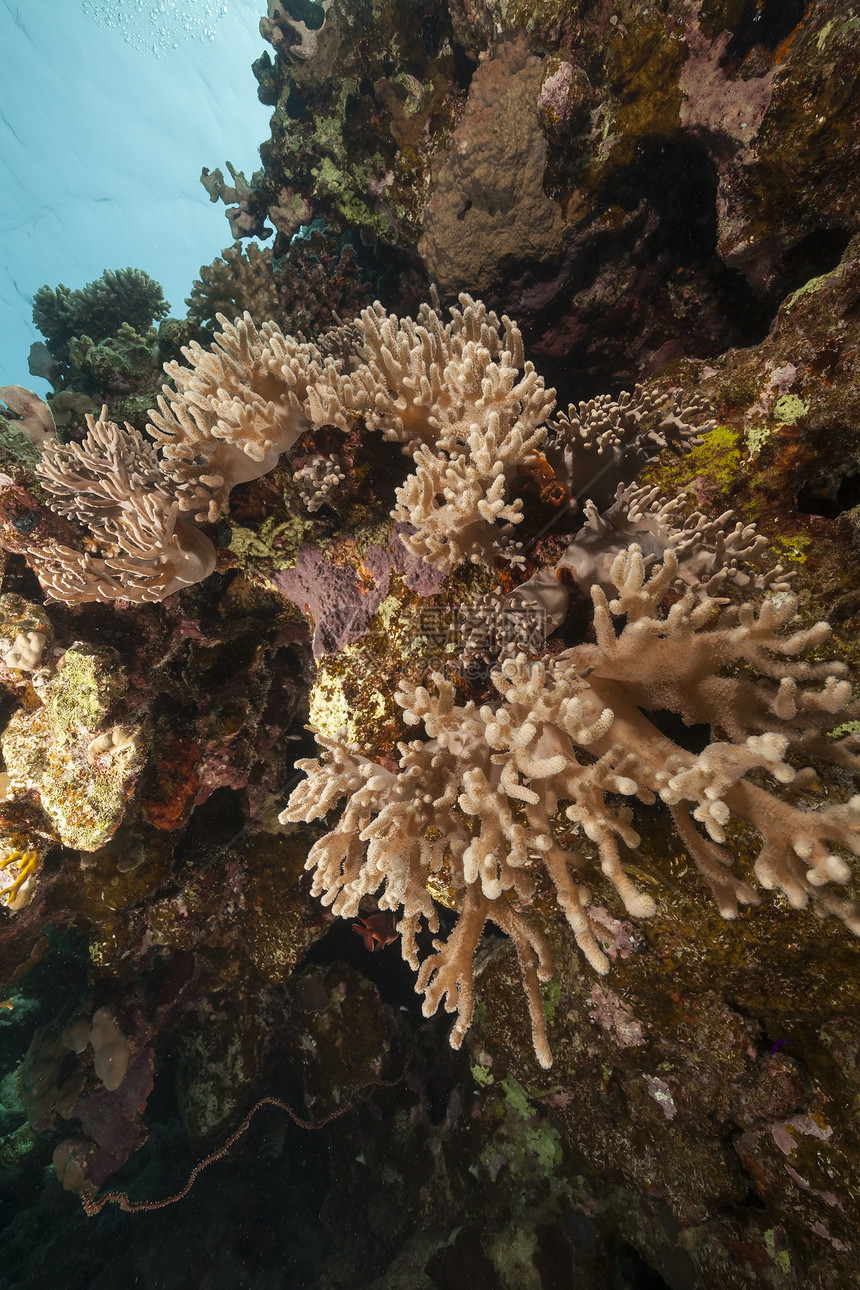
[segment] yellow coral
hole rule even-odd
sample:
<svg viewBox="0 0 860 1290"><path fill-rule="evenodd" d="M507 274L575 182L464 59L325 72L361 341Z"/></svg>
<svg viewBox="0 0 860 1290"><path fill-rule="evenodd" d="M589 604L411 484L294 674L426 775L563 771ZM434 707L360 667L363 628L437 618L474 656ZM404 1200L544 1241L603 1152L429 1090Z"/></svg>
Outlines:
<svg viewBox="0 0 860 1290"><path fill-rule="evenodd" d="M4 873L13 867L17 870L13 882L8 886L0 889L0 900L8 907L12 907L22 887L29 877L37 871L40 861L39 853L31 849L24 850L12 849L1 868Z"/></svg>

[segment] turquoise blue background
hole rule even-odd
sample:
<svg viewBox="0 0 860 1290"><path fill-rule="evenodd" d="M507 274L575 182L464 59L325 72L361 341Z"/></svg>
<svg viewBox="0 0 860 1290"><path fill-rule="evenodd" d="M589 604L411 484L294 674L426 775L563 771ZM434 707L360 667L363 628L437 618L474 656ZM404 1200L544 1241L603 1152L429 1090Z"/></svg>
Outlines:
<svg viewBox="0 0 860 1290"><path fill-rule="evenodd" d="M0 0L0 194L0 384L22 384L43 393L51 387L26 369L30 343L41 338L31 322L33 292L45 283L79 288L108 269L140 267L161 282L174 315L185 316L185 299L201 265L211 262L232 240L222 203L212 204L198 179L202 166L223 168L227 158L248 175L259 166L258 144L267 137L270 110L258 102L251 63L267 47L257 28L266 0Z"/></svg>

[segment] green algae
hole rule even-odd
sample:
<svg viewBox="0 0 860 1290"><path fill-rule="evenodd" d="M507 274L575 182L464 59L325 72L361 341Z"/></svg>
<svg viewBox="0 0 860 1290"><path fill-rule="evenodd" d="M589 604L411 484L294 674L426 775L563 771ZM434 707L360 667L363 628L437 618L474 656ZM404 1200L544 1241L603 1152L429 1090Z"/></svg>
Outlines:
<svg viewBox="0 0 860 1290"><path fill-rule="evenodd" d="M470 1066L470 1071L475 1082L479 1087L484 1088L492 1086L495 1082L495 1078L490 1070L480 1063L475 1063Z"/></svg>
<svg viewBox="0 0 860 1290"><path fill-rule="evenodd" d="M805 297L819 291L827 285L836 281L842 276L843 269L841 264L827 273L811 278L802 286L786 297L781 308L787 311Z"/></svg>
<svg viewBox="0 0 860 1290"><path fill-rule="evenodd" d="M13 792L35 791L42 808L61 840L68 846L91 852L105 843L118 827L146 755L139 729L116 726L106 730L112 708L124 693L128 683L117 652L113 648L77 642L64 653L59 669L44 691L44 705L34 711L20 710L11 717L2 736L2 748Z"/></svg>
<svg viewBox="0 0 860 1290"><path fill-rule="evenodd" d="M561 986L554 980L547 983L542 992L542 1007L544 1015L548 1021L552 1021L555 1016L561 994Z"/></svg>
<svg viewBox="0 0 860 1290"><path fill-rule="evenodd" d="M525 1119L531 1119L536 1113L535 1109L531 1104L525 1089L513 1076L507 1076L499 1083L507 1103L518 1115Z"/></svg>
<svg viewBox="0 0 860 1290"><path fill-rule="evenodd" d="M760 454L764 446L775 432L776 427L763 422L757 422L749 427L746 434L746 443L749 454L750 460L755 460Z"/></svg>
<svg viewBox="0 0 860 1290"><path fill-rule="evenodd" d="M740 475L743 459L741 433L729 424L718 424L716 428L703 437L703 442L681 458L670 461L661 460L658 464L643 471L639 477L640 483L657 484L669 495L682 493L696 477L703 476L723 494L729 494Z"/></svg>
<svg viewBox="0 0 860 1290"><path fill-rule="evenodd" d="M791 1262L789 1254L787 1250L783 1248L777 1249L775 1229L769 1229L765 1231L764 1237L765 1247L770 1258L774 1265L780 1269L783 1273L788 1274L791 1269Z"/></svg>
<svg viewBox="0 0 860 1290"><path fill-rule="evenodd" d="M860 721L854 721L844 722L830 731L828 737L835 739L841 738L848 735L860 734Z"/></svg>
<svg viewBox="0 0 860 1290"><path fill-rule="evenodd" d="M94 732L101 727L109 711L127 687L127 681L118 652L110 647L94 646L79 641L64 653L60 669L50 687L45 706L46 714L54 738L59 745L68 746L79 741L82 731Z"/></svg>
<svg viewBox="0 0 860 1290"><path fill-rule="evenodd" d="M828 20L816 36L816 43L818 50L822 51L831 34L835 31L841 36L847 36L860 29L860 17L854 16L849 16L842 20L832 19Z"/></svg>
<svg viewBox="0 0 860 1290"><path fill-rule="evenodd" d="M560 1133L532 1103L526 1088L511 1074L495 1083L491 1091L492 1077L475 1078L486 1089L483 1115L494 1126L492 1136L482 1149L480 1156L481 1169L494 1184L501 1169L507 1167L513 1180L524 1182L528 1179L539 1179L564 1188L564 1182L557 1177L563 1156Z"/></svg>
<svg viewBox="0 0 860 1290"><path fill-rule="evenodd" d="M793 425L808 413L810 408L810 403L793 394L785 394L779 398L773 408L772 414L774 419L789 425Z"/></svg>
<svg viewBox="0 0 860 1290"><path fill-rule="evenodd" d="M306 533L313 528L313 522L291 514L287 519L279 519L275 516L267 516L256 530L229 520L230 536L228 546L251 570L264 563L267 572L294 568Z"/></svg>

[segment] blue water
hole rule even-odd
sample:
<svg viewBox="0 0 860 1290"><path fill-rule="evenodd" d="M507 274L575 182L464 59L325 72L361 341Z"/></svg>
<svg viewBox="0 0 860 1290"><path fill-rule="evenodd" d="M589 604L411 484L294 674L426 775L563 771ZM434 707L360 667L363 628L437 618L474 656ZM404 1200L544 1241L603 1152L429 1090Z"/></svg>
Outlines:
<svg viewBox="0 0 860 1290"><path fill-rule="evenodd" d="M45 394L50 386L27 371L29 345L40 338L31 320L33 293L44 283L80 288L107 269L134 266L160 281L175 316L185 316L184 301L201 265L211 262L232 240L222 204L212 204L198 179L202 167L223 167L227 158L249 175L259 164L258 143L267 136L270 110L258 102L251 64L265 46L258 31L260 0L0 0L2 83L0 94L0 341L0 384L21 384Z"/></svg>

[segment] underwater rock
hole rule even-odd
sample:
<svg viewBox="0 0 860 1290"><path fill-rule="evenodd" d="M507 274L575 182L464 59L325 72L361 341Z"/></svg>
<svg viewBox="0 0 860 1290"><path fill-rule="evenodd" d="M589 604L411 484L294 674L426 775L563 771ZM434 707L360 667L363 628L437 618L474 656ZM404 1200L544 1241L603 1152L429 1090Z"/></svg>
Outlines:
<svg viewBox="0 0 860 1290"><path fill-rule="evenodd" d="M541 59L530 53L524 36L517 41L501 42L475 72L470 83L467 104L452 138L450 159L439 173L427 210L418 247L429 277L443 292L466 290L484 294L503 277L509 266L515 263L519 272L531 262L545 263L557 257L562 245L563 223L560 206L545 195L543 182L547 145L538 117L538 98L543 77Z"/></svg>
<svg viewBox="0 0 860 1290"><path fill-rule="evenodd" d="M43 686L41 705L32 711L21 710L12 716L0 740L7 768L10 794L33 794L64 845L85 851L94 851L113 834L121 822L147 754L140 725L108 723L108 717L126 691L127 680L117 652L110 647L77 642L64 652L54 673Z"/></svg>
<svg viewBox="0 0 860 1290"><path fill-rule="evenodd" d="M255 1121L216 1182L189 1195L180 1256L203 1276L379 1290L428 1285L537 1290L561 1284L844 1289L857 1269L857 1171L857 943L797 904L858 895L843 836L819 852L791 826L780 864L762 843L774 818L813 828L851 814L852 767L828 762L858 730L841 663L856 671L860 525L857 22L837 4L571 4L566 0L327 0L320 6L271 2L262 28L273 49L254 68L273 123L257 175L205 176L241 235L275 225L273 252L229 250L190 292L200 323L227 312L219 358L196 320L165 319L151 281L39 293L50 346L33 363L64 387L50 402L69 462L86 453L84 417L108 395L131 478L151 449L148 422L177 448L166 493L208 544L205 581L157 584L163 550L140 550L134 521L121 552L99 521L131 513L72 483L71 523L48 508L11 408L0 438L0 526L5 564L0 613L6 801L0 802L2 956L10 993L0 1017L7 1056L44 1000L70 987L58 940L79 931L81 994L34 1037L20 1080L33 1128L12 1125L0 1151L24 1171L4 1234L10 1271L45 1285L80 1237L47 1159L65 1188L89 1193L142 1142L148 1089L180 1053L176 1091L161 1086L157 1132L136 1164L135 1193L158 1201L180 1187L177 1144L217 1151L257 1099L273 1091L297 1109L289 1129ZM435 998L473 1022L457 1054L446 1044L451 1019L423 1017L397 943L371 948L310 895L309 853L339 915L360 886L396 869L417 848L421 908L439 931L406 927ZM651 789L585 726L576 792L545 792L546 827L527 829L560 751L546 699L574 651L582 670L564 719L603 685L594 719L649 733ZM114 1278L164 1283L177 1256L171 1227L101 1220L98 1255ZM503 838L550 837L589 868L590 901L567 906L605 977L585 972L538 854L513 866ZM44 611L32 572L52 542L112 571L111 603L60 596ZM308 717L349 778L345 821L337 821L335 774L322 785L317 822L276 826L312 750ZM525 333L463 299L456 327L421 303L431 271L452 294L478 280ZM736 642L787 612L793 596L800 616L754 678ZM298 343L260 340L267 318L317 338L312 372ZM525 972L536 1032L545 1026L553 1072L537 1068L522 995ZM385 304L326 336L332 307L352 318L368 280ZM476 927L485 906L457 886L458 866L497 903L497 926ZM151 602L128 605L132 560L148 559ZM695 820L673 831L665 799L687 788ZM556 964L549 982L521 935L525 919ZM389 911L359 903L355 920L396 919L405 891L391 886ZM563 396L584 401L559 416L526 353ZM655 681L655 659L686 622L682 647ZM756 912L746 908L756 866L771 889ZM763 809L727 819L721 789ZM267 433L294 393L302 422ZM410 827L422 765L427 779L421 831ZM705 667L682 702L675 693L693 657ZM253 446L247 462L220 451L231 435ZM174 385L150 418L166 357ZM56 1242L33 1241L50 1206ZM783 725L797 748L776 757ZM257 329L232 320L248 304Z"/></svg>

